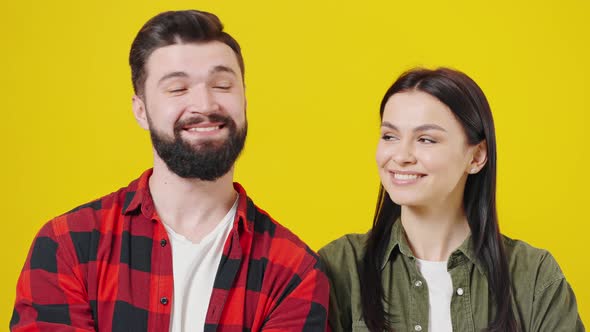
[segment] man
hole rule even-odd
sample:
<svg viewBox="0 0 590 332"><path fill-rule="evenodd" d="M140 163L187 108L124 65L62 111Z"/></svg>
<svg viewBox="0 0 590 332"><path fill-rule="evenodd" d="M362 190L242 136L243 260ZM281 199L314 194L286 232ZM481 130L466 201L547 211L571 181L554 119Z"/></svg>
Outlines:
<svg viewBox="0 0 590 332"><path fill-rule="evenodd" d="M161 13L143 25L131 46L130 60L134 90L133 113L141 127L150 131L154 150L154 166L125 188L73 210L52 220L43 227L35 239L18 282L15 308L10 325L12 331L260 331L318 331L325 330L329 289L327 278L320 269L318 258L304 243L254 205L240 185L233 182L233 166L244 145L247 129L243 75L244 65L239 45L224 29L216 15L196 10Z"/></svg>

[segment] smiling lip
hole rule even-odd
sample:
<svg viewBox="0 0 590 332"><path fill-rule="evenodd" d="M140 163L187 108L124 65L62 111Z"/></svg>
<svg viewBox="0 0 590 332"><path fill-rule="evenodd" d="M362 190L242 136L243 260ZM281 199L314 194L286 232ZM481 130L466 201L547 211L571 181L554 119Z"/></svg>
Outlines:
<svg viewBox="0 0 590 332"><path fill-rule="evenodd" d="M201 122L201 123L189 125L183 127L183 130L188 132L192 134L200 134L209 135L214 134L218 132L226 126L222 123L218 122L210 123L212 122Z"/></svg>
<svg viewBox="0 0 590 332"><path fill-rule="evenodd" d="M392 175L391 176L392 182L397 185L409 185L413 184L417 182L422 178L428 175L422 173L407 171L394 171L396 170L388 172Z"/></svg>

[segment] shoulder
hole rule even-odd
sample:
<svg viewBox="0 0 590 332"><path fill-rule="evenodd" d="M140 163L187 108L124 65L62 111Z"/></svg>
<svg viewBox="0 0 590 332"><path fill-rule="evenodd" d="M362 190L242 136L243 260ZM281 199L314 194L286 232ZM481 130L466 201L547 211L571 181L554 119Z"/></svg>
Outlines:
<svg viewBox="0 0 590 332"><path fill-rule="evenodd" d="M36 235L30 249L29 263L31 268L40 268L50 272L57 273L59 264L64 264L74 266L79 263L85 263L95 257L100 237L100 232L105 230L102 224L108 219L114 219L108 217L110 208L119 204L119 197L125 190L121 190L79 206L46 222ZM77 273L82 270L77 269Z"/></svg>
<svg viewBox="0 0 590 332"><path fill-rule="evenodd" d="M511 275L515 287L534 287L532 290L535 295L542 292L551 285L564 279L564 275L556 260L550 252L544 249L537 248L521 240L512 239L503 235L503 241Z"/></svg>
<svg viewBox="0 0 590 332"><path fill-rule="evenodd" d="M314 270L321 269L318 255L302 240L288 228L282 225L273 218L265 211L259 207L248 197L247 216L248 222L252 224L252 232L253 236L252 247L252 255L266 258L271 264L278 264L284 267L288 267L301 276Z"/></svg>
<svg viewBox="0 0 590 332"><path fill-rule="evenodd" d="M126 187L96 199L80 205L61 215L49 222L53 223L57 226L66 226L61 224L66 224L75 231L82 231L89 229L100 228L101 224L114 220L117 216L121 214L130 197L128 188Z"/></svg>
<svg viewBox="0 0 590 332"><path fill-rule="evenodd" d="M127 186L89 202L78 206L72 209L68 212L55 219L67 219L73 222L84 224L90 222L101 222L116 219L128 209L132 212L145 197L150 195L147 183L152 171L148 169L140 177L130 182Z"/></svg>
<svg viewBox="0 0 590 332"><path fill-rule="evenodd" d="M329 317L331 326L335 330L350 330L350 324L353 319L357 319L361 315L360 302L360 296L361 292L360 287L360 271L363 258L365 251L365 244L368 238L367 234L347 234L331 242L318 251L330 283L330 312Z"/></svg>
<svg viewBox="0 0 590 332"><path fill-rule="evenodd" d="M521 314L521 322L525 330L544 331L583 331L584 328L579 316L576 300L572 289L566 280L562 271L555 258L547 250L536 248L523 241L511 239L504 236L504 244L510 270L514 302L518 308L517 312Z"/></svg>
<svg viewBox="0 0 590 332"><path fill-rule="evenodd" d="M365 244L368 238L368 234L347 234L329 243L318 251L322 259L328 262L341 263L344 261L348 262L361 261L365 251Z"/></svg>
<svg viewBox="0 0 590 332"><path fill-rule="evenodd" d="M121 212L125 203L129 198L127 194L129 193L128 188L126 187L117 191L78 206L65 213L53 218L44 224L36 236L33 246L36 247L43 245L52 247L56 250L76 251L78 258L82 260L91 254L87 248L97 246L102 233L107 233L115 228L115 224L123 220Z"/></svg>
<svg viewBox="0 0 590 332"><path fill-rule="evenodd" d="M347 234L329 243L318 251L322 262L326 269L328 276L333 283L338 285L355 283L358 279L359 268L365 252L365 245L368 235L366 234Z"/></svg>

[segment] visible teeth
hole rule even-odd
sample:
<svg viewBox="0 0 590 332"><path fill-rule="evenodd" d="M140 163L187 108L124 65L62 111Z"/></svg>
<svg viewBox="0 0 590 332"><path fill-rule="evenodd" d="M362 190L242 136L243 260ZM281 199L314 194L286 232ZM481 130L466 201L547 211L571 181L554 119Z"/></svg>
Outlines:
<svg viewBox="0 0 590 332"><path fill-rule="evenodd" d="M203 132L207 132L216 130L220 128L220 126L215 126L213 127L193 127L188 129L188 131Z"/></svg>
<svg viewBox="0 0 590 332"><path fill-rule="evenodd" d="M404 180L411 180L419 178L419 175L415 174L404 174L394 173L394 177L395 179Z"/></svg>

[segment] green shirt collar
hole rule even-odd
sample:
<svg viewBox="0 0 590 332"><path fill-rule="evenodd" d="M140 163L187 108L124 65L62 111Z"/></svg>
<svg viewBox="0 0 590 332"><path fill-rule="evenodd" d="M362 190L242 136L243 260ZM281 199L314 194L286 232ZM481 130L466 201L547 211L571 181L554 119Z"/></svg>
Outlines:
<svg viewBox="0 0 590 332"><path fill-rule="evenodd" d="M381 262L381 269L382 271L392 257L392 253L396 248L404 255L411 258L415 258L413 253L411 250L400 219L399 218L393 223L390 239ZM448 268L451 269L468 261L474 264L479 271L481 273L485 275L485 270L477 258L473 246L471 239L471 234L464 241L451 255L448 262Z"/></svg>

